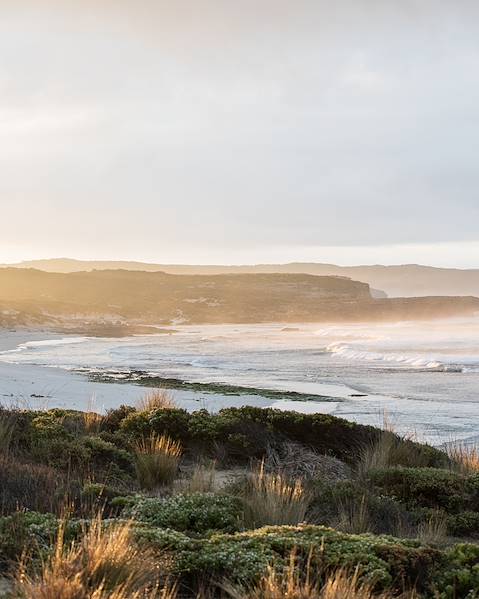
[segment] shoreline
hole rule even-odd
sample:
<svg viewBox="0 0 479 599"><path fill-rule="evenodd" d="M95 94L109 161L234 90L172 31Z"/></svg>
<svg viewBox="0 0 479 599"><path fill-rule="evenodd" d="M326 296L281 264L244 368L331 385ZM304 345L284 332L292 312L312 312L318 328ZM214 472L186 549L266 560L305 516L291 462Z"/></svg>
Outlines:
<svg viewBox="0 0 479 599"><path fill-rule="evenodd" d="M223 408L244 406L267 407L307 414L315 413L330 414L358 424L365 424L383 428L387 420L399 434L408 435L437 446L453 441L473 443L479 440L477 409L468 410L477 404L461 400L461 395L451 395L450 400L436 402L402 394L400 384L386 395L372 385L362 385L352 377L337 380L337 384L321 380L315 382L306 380L278 379L273 383L258 377L240 377L238 381L204 376L191 379L170 377L128 368L128 361L124 368L90 367L71 369L64 367L0 361L0 404L41 410L56 407L103 412L121 405L134 405L152 387L170 387L178 406L192 412L201 409L216 412ZM78 335L79 331L61 331L38 327L33 328L0 329L0 352L13 352L20 345L29 342L68 340ZM108 352L111 345L107 342L103 351ZM90 338L96 343L101 340L95 336ZM118 342L123 343L123 337L118 337ZM433 372L422 375L432 377ZM453 406L456 415L451 417Z"/></svg>
<svg viewBox="0 0 479 599"><path fill-rule="evenodd" d="M164 379L157 377L157 385L143 385L133 381L115 381L111 379L92 378L88 372L38 365L9 363L0 361L0 405L9 406L13 405L25 409L69 408L83 410L93 409L100 412L123 405L135 405L148 389L154 387L162 387L161 383ZM223 408L249 405L257 407L271 407L284 410L293 410L304 413L333 413L339 402L337 398L307 394L284 392L272 390L213 384L190 383L178 380L173 390L175 401L179 407L191 411L201 409L216 412ZM20 345L30 342L57 340L73 336L79 332L61 332L43 329L18 329L14 331L0 329L0 352L14 351ZM221 393L222 386L226 392Z"/></svg>

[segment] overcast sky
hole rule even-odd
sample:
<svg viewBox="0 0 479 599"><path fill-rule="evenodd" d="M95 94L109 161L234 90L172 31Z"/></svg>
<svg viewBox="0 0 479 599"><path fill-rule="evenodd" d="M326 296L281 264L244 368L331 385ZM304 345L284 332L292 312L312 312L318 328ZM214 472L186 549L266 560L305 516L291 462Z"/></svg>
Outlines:
<svg viewBox="0 0 479 599"><path fill-rule="evenodd" d="M228 263L307 260L347 263L421 262L430 264L479 267L479 2L411 0L167 0L0 0L0 261L59 256L199 263Z"/></svg>

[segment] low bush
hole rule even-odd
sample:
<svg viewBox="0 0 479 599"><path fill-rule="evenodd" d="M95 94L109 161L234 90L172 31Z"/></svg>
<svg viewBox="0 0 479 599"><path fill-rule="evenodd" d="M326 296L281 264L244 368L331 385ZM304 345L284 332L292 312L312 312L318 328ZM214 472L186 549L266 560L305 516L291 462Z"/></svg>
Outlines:
<svg viewBox="0 0 479 599"><path fill-rule="evenodd" d="M470 544L457 544L446 552L442 561L443 567L437 569L435 577L435 586L438 594L441 599L477 599L479 590L479 546Z"/></svg>
<svg viewBox="0 0 479 599"><path fill-rule="evenodd" d="M308 521L317 524L332 526L341 530L354 533L367 532L378 534L389 534L395 536L410 536L416 522L416 518L399 502L392 497L374 494L369 487L360 485L357 481L343 481L327 484L317 481L313 491L313 497L308 514Z"/></svg>
<svg viewBox="0 0 479 599"><path fill-rule="evenodd" d="M305 565L298 558L294 549L285 568L278 569L274 564L270 565L267 571L255 586L234 586L226 584L227 596L233 599L367 599L381 598L373 591L371 584L359 581L359 572L341 568L331 572L321 572L318 568L313 568L312 559L308 559ZM382 594L381 599L386 599L391 595Z"/></svg>
<svg viewBox="0 0 479 599"><path fill-rule="evenodd" d="M129 415L137 412L135 408L131 406L122 405L118 408L108 410L105 415L102 422L101 431L104 432L115 433L119 431L121 424Z"/></svg>
<svg viewBox="0 0 479 599"><path fill-rule="evenodd" d="M297 442L314 450L319 453L330 455L352 464L357 462L360 448L373 444L381 438L381 431L373 427L356 424L330 415L318 414L302 414L295 412L285 412L269 408L244 407L223 409L218 414L210 414L205 410L189 413L181 409L160 409L149 412L132 412L120 421L120 429L131 438L136 439L152 433L168 435L181 442L186 449L200 447L202 451L212 452L216 442L226 446L225 450L231 459L243 461L253 458L261 459L265 456L269 446L288 440ZM409 441L401 441L401 447L407 447L406 456L413 452L420 457L421 465L428 466L442 466L449 461L444 453L434 448ZM390 433L392 437L399 440L394 434Z"/></svg>
<svg viewBox="0 0 479 599"><path fill-rule="evenodd" d="M476 511L479 506L479 475L465 476L451 471L431 468L389 468L370 472L370 480L382 493L393 496L411 509L424 507L444 510L448 513L457 513L464 510Z"/></svg>
<svg viewBox="0 0 479 599"><path fill-rule="evenodd" d="M4 572L13 564L19 560L26 549L28 549L32 558L43 558L49 553L58 529L58 519L53 515L34 512L16 512L11 515L0 518L0 570Z"/></svg>
<svg viewBox="0 0 479 599"><path fill-rule="evenodd" d="M233 582L254 583L264 574L271 563L285 565L292 549L296 549L299 558L304 560L313 554L316 566L322 569L358 568L360 579L373 585L376 590L387 589L398 591L415 587L420 591L430 590L437 563L441 562L443 553L414 541L402 541L391 537L366 535L350 535L320 526L303 526L298 527L269 527L232 535L217 534L205 539L188 540L183 536L175 536L160 530L149 532L149 541L161 549L169 548L173 558L172 571L189 580L211 577L217 580L226 579Z"/></svg>
<svg viewBox="0 0 479 599"><path fill-rule="evenodd" d="M226 495L215 495L211 493L197 493L193 494L180 494L165 498L140 498L127 513L134 519L148 524L155 527L168 528L183 532L203 534L213 531L233 532L238 530L242 513L242 503L238 498Z"/></svg>
<svg viewBox="0 0 479 599"><path fill-rule="evenodd" d="M479 533L479 512L464 511L460 513L452 515L446 515L448 533L455 536L474 535Z"/></svg>

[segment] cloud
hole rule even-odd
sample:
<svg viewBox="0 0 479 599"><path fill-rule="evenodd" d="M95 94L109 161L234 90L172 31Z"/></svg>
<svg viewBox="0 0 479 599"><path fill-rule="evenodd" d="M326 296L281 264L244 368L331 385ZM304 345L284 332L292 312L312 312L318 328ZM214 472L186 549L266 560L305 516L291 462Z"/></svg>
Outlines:
<svg viewBox="0 0 479 599"><path fill-rule="evenodd" d="M21 231L1 226L4 243L17 247L20 242L63 253L79 252L84 244L99 252L121 248L125 257L137 251L160 256L171 251L195 253L197 247L212 248L220 260L253 246L264 253L271 248L346 247L477 241L479 171L476 164L479 123L479 36L476 3L343 1L255 2L193 1L33 2L1 2L0 61L0 200L5 223L23 221Z"/></svg>

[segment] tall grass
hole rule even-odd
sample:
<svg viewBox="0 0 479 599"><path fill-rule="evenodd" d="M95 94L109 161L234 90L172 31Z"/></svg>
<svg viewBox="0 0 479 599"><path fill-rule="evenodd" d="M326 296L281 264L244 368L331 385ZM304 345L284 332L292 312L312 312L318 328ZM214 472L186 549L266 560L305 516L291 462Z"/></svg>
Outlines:
<svg viewBox="0 0 479 599"><path fill-rule="evenodd" d="M176 477L182 452L181 444L166 436L152 435L141 440L134 448L135 454L135 463L138 482L142 488L150 491L172 483Z"/></svg>
<svg viewBox="0 0 479 599"><path fill-rule="evenodd" d="M364 494L359 501L355 500L345 501L339 501L338 508L338 520L337 527L344 532L355 534L360 534L368 532L372 532L374 525L367 500L366 496Z"/></svg>
<svg viewBox="0 0 479 599"><path fill-rule="evenodd" d="M38 575L31 577L26 574L25 564L20 570L15 591L16 596L25 599L121 599L157 598L172 599L176 596L175 588L159 587L159 571L153 556L136 544L132 538L132 528L129 522L115 525L105 526L99 514L92 522L90 527L79 540L68 546L64 539L65 521L60 528L55 549L51 558L43 564L42 570Z"/></svg>
<svg viewBox="0 0 479 599"><path fill-rule="evenodd" d="M216 473L216 463L212 461L208 463L200 462L196 464L190 478L181 481L179 485L179 490L184 493L207 493L215 491Z"/></svg>
<svg viewBox="0 0 479 599"><path fill-rule="evenodd" d="M244 497L244 516L245 526L252 528L268 525L296 525L304 521L311 499L310 493L306 491L300 479L291 482L281 473L273 474L265 473L264 461L258 469L250 474L247 480Z"/></svg>
<svg viewBox="0 0 479 599"><path fill-rule="evenodd" d="M445 514L439 512L432 515L425 521L418 524L417 537L422 543L429 544L441 544L445 542L447 535L447 519Z"/></svg>
<svg viewBox="0 0 479 599"><path fill-rule="evenodd" d="M105 417L95 411L96 405L95 399L93 396L88 402L87 409L82 413L85 432L92 434L100 432L102 424Z"/></svg>
<svg viewBox="0 0 479 599"><path fill-rule="evenodd" d="M415 443L414 436L406 437L400 437L391 430L383 430L376 441L366 445L359 450L359 460L357 466L357 474L361 477L367 475L370 470L376 469L380 469L392 466L400 466L423 467L427 465L425 455L420 452L418 447Z"/></svg>
<svg viewBox="0 0 479 599"><path fill-rule="evenodd" d="M173 409L177 407L173 395L169 389L155 389L145 394L137 403L137 410L141 412L148 412L159 409Z"/></svg>
<svg viewBox="0 0 479 599"><path fill-rule="evenodd" d="M464 474L473 474L479 472L479 449L477 445L471 445L458 442L460 443L453 443L448 445L446 450L451 464L452 469Z"/></svg>
<svg viewBox="0 0 479 599"><path fill-rule="evenodd" d="M7 456L10 452L11 447L13 439L16 422L15 415L0 409L0 456Z"/></svg>
<svg viewBox="0 0 479 599"><path fill-rule="evenodd" d="M38 511L56 512L62 505L68 490L68 482L63 475L59 473L52 468L41 464L26 464L11 456L0 456L0 513L11 513L18 509L26 509Z"/></svg>

